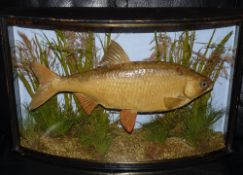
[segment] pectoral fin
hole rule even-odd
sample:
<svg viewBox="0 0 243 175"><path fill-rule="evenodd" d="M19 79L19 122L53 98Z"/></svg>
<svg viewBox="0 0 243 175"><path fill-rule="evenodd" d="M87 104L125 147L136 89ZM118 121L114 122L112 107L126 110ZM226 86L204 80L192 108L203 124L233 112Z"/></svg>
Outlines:
<svg viewBox="0 0 243 175"><path fill-rule="evenodd" d="M183 106L186 102L186 98L180 97L175 98L173 97L165 97L164 100L165 107L168 109L172 109Z"/></svg>
<svg viewBox="0 0 243 175"><path fill-rule="evenodd" d="M134 127L136 121L137 113L136 111L130 110L122 110L120 114L120 121L125 130L129 133L131 133Z"/></svg>
<svg viewBox="0 0 243 175"><path fill-rule="evenodd" d="M75 94L81 105L87 114L90 114L93 110L97 104L96 101L95 101L89 97L83 94L79 93L75 93Z"/></svg>

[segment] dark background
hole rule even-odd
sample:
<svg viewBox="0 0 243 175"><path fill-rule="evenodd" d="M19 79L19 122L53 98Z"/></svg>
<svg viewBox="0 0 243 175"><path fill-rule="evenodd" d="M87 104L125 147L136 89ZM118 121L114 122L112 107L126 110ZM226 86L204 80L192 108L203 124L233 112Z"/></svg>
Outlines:
<svg viewBox="0 0 243 175"><path fill-rule="evenodd" d="M106 8L104 7L115 8L119 7L126 8L132 8L145 7L147 8L164 7L174 8L179 7L189 7L204 8L206 14L208 8L219 8L227 10L228 9L236 9L243 8L243 2L240 0L24 0L20 1L8 0L0 0L0 12L11 8L32 7L36 8L51 7L83 7ZM0 92L0 107L1 111L0 118L0 175L21 174L29 175L36 174L57 174L61 175L66 174L87 174L87 172L83 172L79 169L73 169L59 166L25 158L18 156L10 150L11 141L10 122L8 116L4 115L4 113L8 112L8 106L5 104L8 98L7 95L1 87ZM242 83L241 94L241 101L238 114L236 133L234 139L234 144L233 146L234 150L233 154L211 162L195 166L178 169L164 171L157 174L174 175L182 175L186 174L195 175L220 175L243 174L243 85ZM3 60L1 59L0 62L0 82L5 82L6 78L3 73L4 71ZM0 58L4 57L4 53L0 52Z"/></svg>
<svg viewBox="0 0 243 175"><path fill-rule="evenodd" d="M149 8L158 7L197 7L222 8L238 8L242 5L242 1L238 0L23 0L19 1L9 0L2 0L3 3L1 4L2 8L3 6L8 7L12 6L21 7L21 6L28 7L113 7L111 8L118 7L126 7L130 8L145 7Z"/></svg>

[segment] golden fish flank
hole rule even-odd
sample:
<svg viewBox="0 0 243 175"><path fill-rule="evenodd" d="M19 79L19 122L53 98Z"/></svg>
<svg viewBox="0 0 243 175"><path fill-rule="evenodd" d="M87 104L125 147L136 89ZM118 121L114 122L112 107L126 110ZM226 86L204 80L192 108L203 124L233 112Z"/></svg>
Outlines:
<svg viewBox="0 0 243 175"><path fill-rule="evenodd" d="M78 98L82 106L89 115L98 103L99 104L108 109L116 109L121 110L120 119L121 123L129 134L133 129L136 120L137 112L162 112L172 110L184 106L205 93L212 89L212 81L208 78L199 74L192 70L183 66L176 64L164 62L150 62L146 61L136 62L130 62L127 55L117 42L112 41L106 54L100 63L100 67L81 74L77 74L67 77L60 77L41 64L33 63L31 65L34 73L38 78L40 85L30 104L30 110L37 108L48 100L52 96L59 92L73 92Z"/></svg>

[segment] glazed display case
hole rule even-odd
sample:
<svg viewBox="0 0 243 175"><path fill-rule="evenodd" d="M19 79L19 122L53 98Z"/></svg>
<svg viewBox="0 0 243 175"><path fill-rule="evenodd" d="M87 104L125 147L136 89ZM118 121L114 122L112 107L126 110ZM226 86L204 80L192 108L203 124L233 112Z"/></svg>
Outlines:
<svg viewBox="0 0 243 175"><path fill-rule="evenodd" d="M220 9L208 10L206 14L200 9L163 9L159 8L149 9L140 8L134 9L119 8L115 9L74 8L38 9L28 8L23 10L7 11L1 15L1 44L2 60L4 64L4 86L7 98L6 105L11 126L12 148L21 156L55 164L89 171L114 172L150 172L188 166L216 159L231 153L237 114L238 110L243 66L242 24L243 14L240 10L228 10L223 13Z"/></svg>

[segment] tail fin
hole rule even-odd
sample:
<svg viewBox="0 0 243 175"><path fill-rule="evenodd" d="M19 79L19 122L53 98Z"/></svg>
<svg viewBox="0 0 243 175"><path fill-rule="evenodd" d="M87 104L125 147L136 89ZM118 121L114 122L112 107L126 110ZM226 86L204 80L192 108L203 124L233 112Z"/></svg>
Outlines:
<svg viewBox="0 0 243 175"><path fill-rule="evenodd" d="M43 65L36 63L31 63L31 68L33 71L39 82L39 86L35 94L32 98L32 100L29 107L29 110L33 110L33 109L37 108L44 103L50 98L57 93L57 89L54 88L52 84L53 80L57 79L59 77L55 73L51 71L46 67Z"/></svg>

